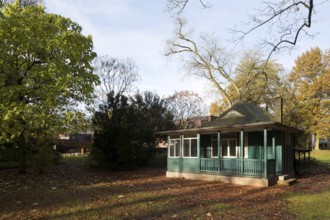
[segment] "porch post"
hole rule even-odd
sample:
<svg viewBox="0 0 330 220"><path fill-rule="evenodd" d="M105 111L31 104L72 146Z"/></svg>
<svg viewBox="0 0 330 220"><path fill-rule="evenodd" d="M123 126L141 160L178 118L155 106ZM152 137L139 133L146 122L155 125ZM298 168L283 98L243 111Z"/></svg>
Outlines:
<svg viewBox="0 0 330 220"><path fill-rule="evenodd" d="M273 158L274 159L276 160L276 151L275 136L275 130L272 130L272 144Z"/></svg>
<svg viewBox="0 0 330 220"><path fill-rule="evenodd" d="M264 128L264 176L266 179L268 174L267 169L267 128Z"/></svg>
<svg viewBox="0 0 330 220"><path fill-rule="evenodd" d="M181 140L180 153L180 170L182 173L183 169L183 161L184 147L184 135L182 134L183 135L179 135L181 136Z"/></svg>
<svg viewBox="0 0 330 220"><path fill-rule="evenodd" d="M199 171L201 171L201 160L200 157L201 159L200 152L200 133L197 133L197 155L199 163Z"/></svg>
<svg viewBox="0 0 330 220"><path fill-rule="evenodd" d="M244 138L244 133L243 128L240 132L240 144L241 160L241 174L245 173L244 172L244 142L243 144Z"/></svg>
<svg viewBox="0 0 330 220"><path fill-rule="evenodd" d="M168 135L167 140L168 145L167 150L168 150L167 163L167 169L169 172L169 166L170 162L169 164L170 152L170 135Z"/></svg>
<svg viewBox="0 0 330 220"><path fill-rule="evenodd" d="M218 154L218 158L219 170L219 174L221 171L221 138L220 140L221 136L221 132L219 130L217 133L217 138Z"/></svg>

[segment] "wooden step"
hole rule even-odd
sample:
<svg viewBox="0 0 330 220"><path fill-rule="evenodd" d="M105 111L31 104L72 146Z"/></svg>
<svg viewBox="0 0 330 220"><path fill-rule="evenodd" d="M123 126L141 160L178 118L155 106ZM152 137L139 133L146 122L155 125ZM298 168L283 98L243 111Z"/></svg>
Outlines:
<svg viewBox="0 0 330 220"><path fill-rule="evenodd" d="M282 180L277 181L278 186L279 185L290 186L297 182L298 181L294 178L291 178L291 179L280 181Z"/></svg>
<svg viewBox="0 0 330 220"><path fill-rule="evenodd" d="M279 181L284 181L290 179L290 176L288 175L282 175L278 176L278 178Z"/></svg>

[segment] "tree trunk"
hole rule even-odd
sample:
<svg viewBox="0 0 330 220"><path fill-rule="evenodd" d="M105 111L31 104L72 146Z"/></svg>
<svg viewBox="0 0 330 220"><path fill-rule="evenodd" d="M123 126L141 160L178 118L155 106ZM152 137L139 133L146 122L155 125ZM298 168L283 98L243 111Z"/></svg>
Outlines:
<svg viewBox="0 0 330 220"><path fill-rule="evenodd" d="M19 160L18 173L21 174L25 174L26 172L26 162L25 153L26 143L25 138L22 134L19 138L19 150L20 148L19 155Z"/></svg>
<svg viewBox="0 0 330 220"><path fill-rule="evenodd" d="M320 151L319 145L319 141L320 135L319 137L319 132L316 132L315 137L314 145L314 149L318 151L319 149Z"/></svg>

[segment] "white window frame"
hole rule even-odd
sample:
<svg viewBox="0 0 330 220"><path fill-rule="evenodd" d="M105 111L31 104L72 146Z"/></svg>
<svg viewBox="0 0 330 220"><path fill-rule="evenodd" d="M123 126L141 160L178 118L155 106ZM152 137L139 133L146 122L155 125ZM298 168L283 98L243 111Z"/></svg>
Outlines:
<svg viewBox="0 0 330 220"><path fill-rule="evenodd" d="M182 149L182 145L181 138L177 138L173 139L170 139L169 142L169 146L168 157L171 158L180 158L182 153L180 152L182 152L181 147ZM178 145L179 151L179 155L176 155L175 152L176 152L175 149L177 145L176 144L177 140L179 143L179 147ZM171 156L171 146L173 146L174 154L174 156Z"/></svg>
<svg viewBox="0 0 330 220"><path fill-rule="evenodd" d="M221 139L221 154L224 159L225 158L238 158L238 153L237 146L238 148L237 143L237 139L235 138L225 138ZM230 141L233 140L235 141L235 156L229 156L228 155L230 155L230 151L229 142ZM225 141L227 142L227 146L224 149L224 146L222 146L222 142ZM227 156L224 156L223 155L222 153L225 149L226 148L227 151Z"/></svg>
<svg viewBox="0 0 330 220"><path fill-rule="evenodd" d="M198 158L198 153L199 155L198 148L198 138L196 137L191 137L189 138L183 138L182 145L182 157L185 158ZM196 147L197 155L195 156L191 156L191 142L192 140L196 140ZM185 141L189 140L187 141L189 141L189 153L188 155L190 156L185 156L185 146L184 148Z"/></svg>
<svg viewBox="0 0 330 220"><path fill-rule="evenodd" d="M245 138L244 136L244 158L248 158L248 138L247 134Z"/></svg>
<svg viewBox="0 0 330 220"><path fill-rule="evenodd" d="M244 142L243 140L244 147L243 145L244 149L244 158L246 158L247 160L248 156L248 137L246 136L243 138ZM240 150L240 146L237 146L236 148L237 152L236 153L238 152L237 158L240 158L241 157Z"/></svg>

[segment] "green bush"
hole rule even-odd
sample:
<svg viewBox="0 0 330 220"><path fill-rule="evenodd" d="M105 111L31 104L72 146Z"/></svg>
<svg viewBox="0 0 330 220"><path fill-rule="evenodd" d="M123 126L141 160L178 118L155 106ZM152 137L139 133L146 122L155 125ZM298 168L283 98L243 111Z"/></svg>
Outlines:
<svg viewBox="0 0 330 220"><path fill-rule="evenodd" d="M12 144L2 144L4 145L0 145L0 161L6 162L9 161L17 161L18 159L18 155L19 149L17 148Z"/></svg>
<svg viewBox="0 0 330 220"><path fill-rule="evenodd" d="M97 162L99 166L114 169L130 169L142 166L146 166L154 153L154 133L157 129L162 130L166 130L174 127L173 120L173 115L167 112L166 107L166 103L156 95L146 91L143 95L137 94L129 100L126 96L120 95L115 96L112 92L108 96L108 104L100 106L100 110L94 114L93 120L93 124L95 128L93 145L90 155L93 160Z"/></svg>
<svg viewBox="0 0 330 220"><path fill-rule="evenodd" d="M28 160L30 160L32 165L36 168L41 172L44 172L44 167L52 165L59 162L61 155L50 146L44 145L36 147L35 145L28 155Z"/></svg>

